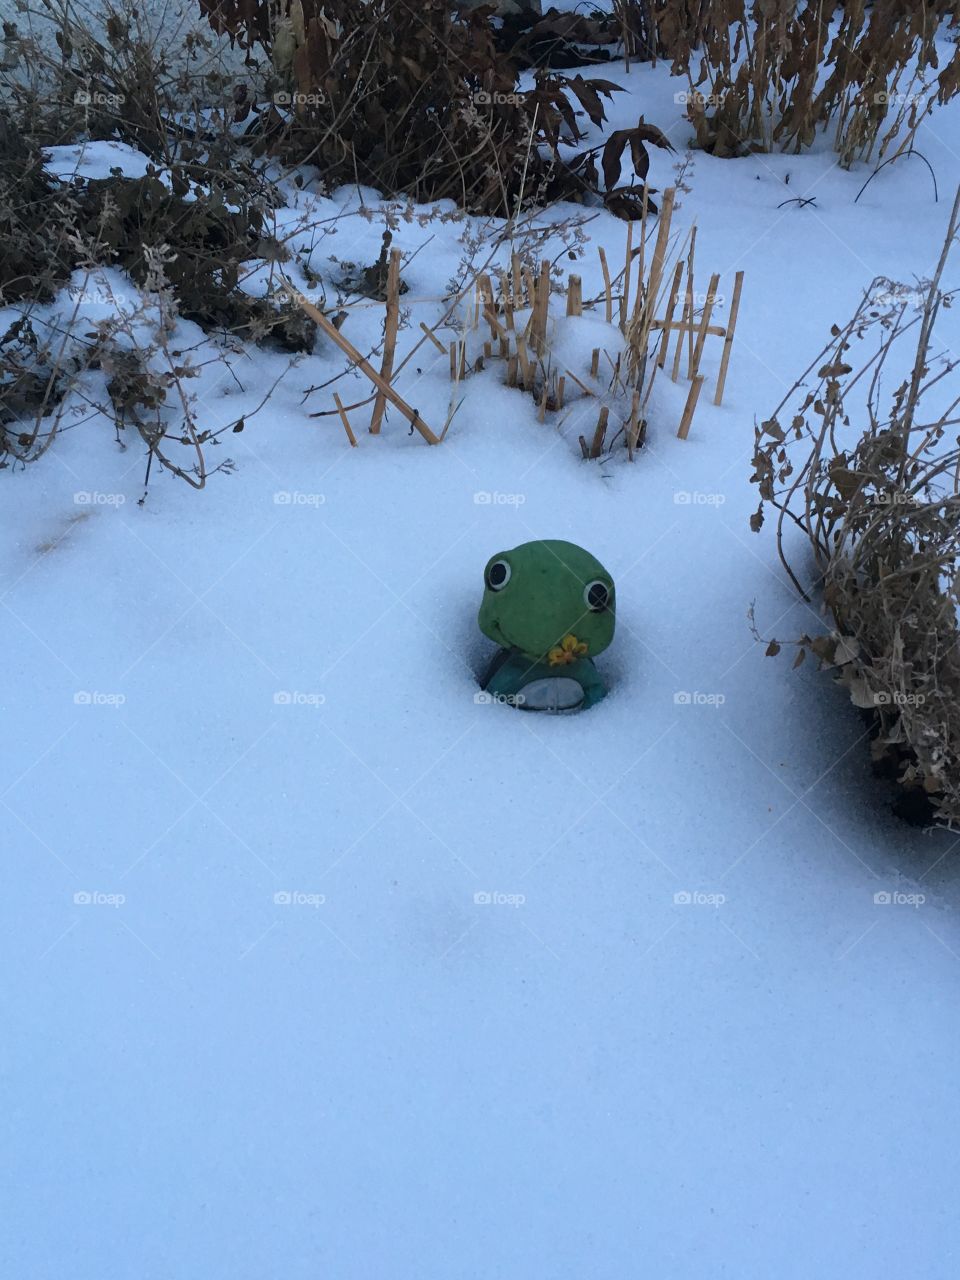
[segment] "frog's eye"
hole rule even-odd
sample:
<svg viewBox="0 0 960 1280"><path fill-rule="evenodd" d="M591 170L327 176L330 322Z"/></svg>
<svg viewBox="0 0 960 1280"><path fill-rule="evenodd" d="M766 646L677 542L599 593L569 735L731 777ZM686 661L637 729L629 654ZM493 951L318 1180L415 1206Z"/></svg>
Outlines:
<svg viewBox="0 0 960 1280"><path fill-rule="evenodd" d="M511 576L511 568L508 562L504 560L495 560L488 568L486 574L487 586L494 591L500 591L507 585Z"/></svg>
<svg viewBox="0 0 960 1280"><path fill-rule="evenodd" d="M585 585L583 596L585 603L590 610L596 612L602 612L608 608L610 603L610 591L607 585L601 580L594 580Z"/></svg>

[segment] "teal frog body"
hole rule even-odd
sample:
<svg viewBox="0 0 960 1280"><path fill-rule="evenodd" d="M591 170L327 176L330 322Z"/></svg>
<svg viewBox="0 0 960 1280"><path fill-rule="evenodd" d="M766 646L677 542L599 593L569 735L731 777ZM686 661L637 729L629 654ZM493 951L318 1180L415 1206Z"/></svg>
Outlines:
<svg viewBox="0 0 960 1280"><path fill-rule="evenodd" d="M500 646L481 685L493 697L522 709L559 713L588 708L605 696L606 687L592 660L612 643L615 625L615 590L612 577L594 556L575 544L560 540L545 540L526 543L492 557L484 570L484 593L477 621L482 632Z"/></svg>

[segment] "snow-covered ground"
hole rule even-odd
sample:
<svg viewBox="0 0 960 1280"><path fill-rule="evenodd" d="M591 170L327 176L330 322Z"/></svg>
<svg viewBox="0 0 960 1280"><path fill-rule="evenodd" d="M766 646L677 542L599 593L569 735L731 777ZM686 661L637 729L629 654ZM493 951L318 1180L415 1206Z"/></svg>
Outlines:
<svg viewBox="0 0 960 1280"><path fill-rule="evenodd" d="M824 674L766 658L747 627L751 601L764 636L820 625L787 587L769 531L750 533L753 416L765 416L876 274L908 280L931 273L947 218L919 161L898 160L853 204L867 171L842 172L825 151L723 162L698 154L676 225L697 219L701 270L747 276L724 407L700 406L689 441L674 437L687 386L658 380L648 446L636 459L590 463L493 370L474 378L442 448L429 449L396 413L351 451L336 419L305 416L329 401L302 393L341 367L329 344L285 375L264 411L207 456L237 462L199 493L156 471L142 508L143 450L120 451L105 420L64 432L40 464L3 476L2 850L3 1274L21 1280L395 1280L576 1280L955 1276L960 956L956 841L907 828L889 817L890 793L870 777L864 722ZM543 718L476 701L477 677L490 649L475 627L483 565L492 553L541 536L581 542L613 572L619 593L617 638L598 662L612 693L582 716ZM217 430L257 403L287 358L254 349L197 379L202 426ZM405 253L434 238L404 272L411 298L437 295L458 266L460 223L407 223L394 236ZM665 68L637 67L610 116L616 128L644 113L683 147L688 133ZM450 390L445 359L425 347L398 384L431 425L443 425ZM923 127L920 144L948 194L960 179L960 115L950 107ZM383 224L352 217L316 253L367 263L376 258ZM596 244L622 262L625 225L601 215L581 264L586 297L599 288ZM376 308L350 315L343 330L364 351L377 336ZM439 307L413 303L400 354ZM671 159L655 153L652 182L669 185Z"/></svg>

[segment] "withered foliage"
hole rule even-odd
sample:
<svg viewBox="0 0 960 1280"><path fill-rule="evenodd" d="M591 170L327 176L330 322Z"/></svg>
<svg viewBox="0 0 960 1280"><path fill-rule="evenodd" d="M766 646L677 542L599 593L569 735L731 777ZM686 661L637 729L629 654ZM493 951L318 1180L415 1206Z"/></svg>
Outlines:
<svg viewBox="0 0 960 1280"><path fill-rule="evenodd" d="M835 131L835 147L845 167L857 159L883 158L895 140L898 153L908 148L923 117L960 90L960 45L943 69L939 67L936 39L946 23L955 28L959 20L956 0L849 0L841 6L819 0L649 0L644 6L655 28L658 52L670 60L674 73L688 78L687 109L699 146L719 156L735 156L754 150L800 150L813 142L818 127L830 125Z"/></svg>
<svg viewBox="0 0 960 1280"><path fill-rule="evenodd" d="M793 582L805 597L817 587L836 627L830 634L800 638L797 664L808 650L835 669L855 704L875 715L874 757L916 797L925 797L940 824L960 828L960 438L960 399L949 381L960 361L950 354L933 355L933 331L940 309L949 307L956 293L941 291L940 282L949 249L958 235L959 191L937 273L919 292L877 279L847 325L832 328L830 340L773 414L755 430L754 476L762 501L750 525L759 531L767 503L778 512L776 528L780 558ZM812 548L820 580L807 589L790 561L784 536L788 523L800 528ZM882 382L904 357L905 340L911 344L893 391L885 395ZM813 383L787 421L785 415L814 371ZM858 361L855 353L870 339L876 340L873 354Z"/></svg>
<svg viewBox="0 0 960 1280"><path fill-rule="evenodd" d="M538 70L531 90L516 89L521 58L499 50L490 5L460 14L445 0L323 0L292 0L281 18L269 0L198 0L214 28L249 48L258 44L269 54L279 86L265 123L266 144L276 156L315 164L330 184L358 183L425 202L449 197L467 212L513 217L520 208L562 198L603 197L592 151L574 152L584 138L584 119L597 126L605 121L605 102L622 89L610 81ZM632 203L618 198L610 206L623 217L637 216Z"/></svg>

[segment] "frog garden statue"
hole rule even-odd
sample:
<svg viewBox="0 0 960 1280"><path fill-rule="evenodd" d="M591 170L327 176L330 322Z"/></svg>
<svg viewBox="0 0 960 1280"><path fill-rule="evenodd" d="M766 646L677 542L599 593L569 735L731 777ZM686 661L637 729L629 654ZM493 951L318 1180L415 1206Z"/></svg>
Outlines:
<svg viewBox="0 0 960 1280"><path fill-rule="evenodd" d="M595 557L575 544L560 540L532 541L493 556L484 569L485 588L478 619L480 630L500 646L481 685L493 697L525 710L561 713L588 708L605 696L606 689L592 659L611 644L615 625L615 595L613 579Z"/></svg>

